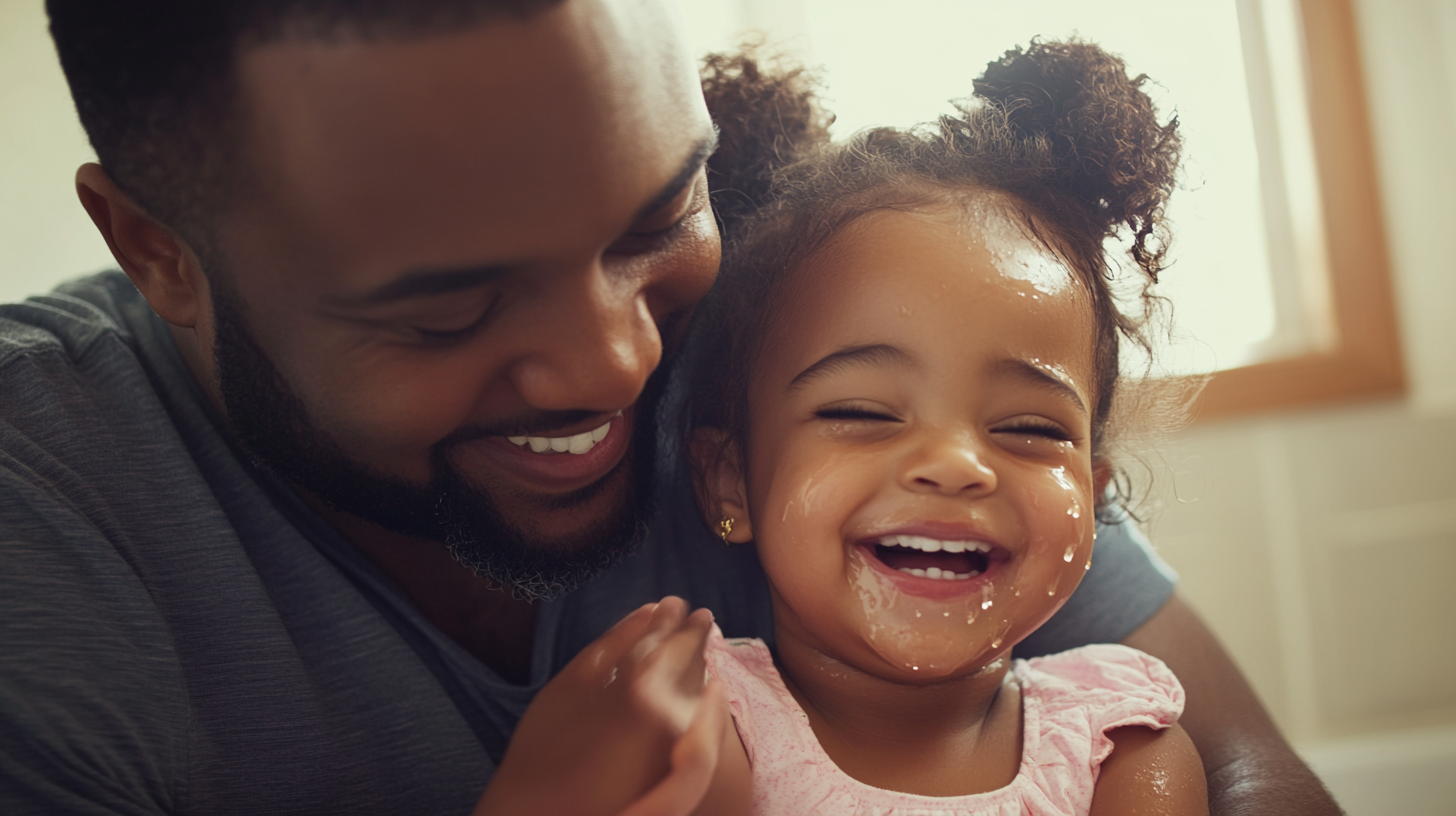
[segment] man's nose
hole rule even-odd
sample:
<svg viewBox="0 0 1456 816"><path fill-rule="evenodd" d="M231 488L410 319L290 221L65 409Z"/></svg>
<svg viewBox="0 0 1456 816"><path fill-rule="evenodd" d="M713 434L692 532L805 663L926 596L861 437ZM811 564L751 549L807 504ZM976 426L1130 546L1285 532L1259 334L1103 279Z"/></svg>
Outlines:
<svg viewBox="0 0 1456 816"><path fill-rule="evenodd" d="M517 392L532 407L544 410L617 410L633 403L662 357L662 341L643 287L635 281L608 278L597 264L543 308L532 331L532 346L513 367L512 376Z"/></svg>
<svg viewBox="0 0 1456 816"><path fill-rule="evenodd" d="M928 433L908 460L901 476L902 486L915 493L936 493L950 496L987 494L995 491L999 480L982 446L974 436L967 432L937 432Z"/></svg>

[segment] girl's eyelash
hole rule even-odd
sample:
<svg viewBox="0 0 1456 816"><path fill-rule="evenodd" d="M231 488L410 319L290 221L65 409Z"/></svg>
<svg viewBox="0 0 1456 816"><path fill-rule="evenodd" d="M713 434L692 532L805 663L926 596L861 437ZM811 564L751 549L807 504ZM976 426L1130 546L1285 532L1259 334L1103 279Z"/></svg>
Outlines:
<svg viewBox="0 0 1456 816"><path fill-rule="evenodd" d="M1009 432L1040 436L1059 441L1071 441L1071 435L1060 426L1049 422L1041 422L1030 420L1024 420L1015 424L996 428L995 432L1005 433Z"/></svg>
<svg viewBox="0 0 1456 816"><path fill-rule="evenodd" d="M883 412L859 408L827 408L817 410L814 415L821 419L850 420L895 421L899 419Z"/></svg>

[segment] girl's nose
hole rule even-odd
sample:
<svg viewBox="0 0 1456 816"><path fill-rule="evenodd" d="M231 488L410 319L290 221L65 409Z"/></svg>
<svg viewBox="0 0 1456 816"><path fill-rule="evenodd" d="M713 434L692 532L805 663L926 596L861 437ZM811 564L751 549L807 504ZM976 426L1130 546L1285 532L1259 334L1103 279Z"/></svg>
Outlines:
<svg viewBox="0 0 1456 816"><path fill-rule="evenodd" d="M997 474L989 465L973 440L959 436L936 438L925 445L911 460L903 473L902 482L905 488L914 492L933 492L951 496L962 495L978 495L994 492L997 486Z"/></svg>

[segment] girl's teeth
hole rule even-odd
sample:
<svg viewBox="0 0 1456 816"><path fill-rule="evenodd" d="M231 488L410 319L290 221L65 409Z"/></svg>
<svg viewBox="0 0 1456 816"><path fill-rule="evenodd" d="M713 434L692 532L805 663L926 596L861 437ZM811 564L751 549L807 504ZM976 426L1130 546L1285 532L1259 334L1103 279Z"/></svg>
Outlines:
<svg viewBox="0 0 1456 816"><path fill-rule="evenodd" d="M965 573L954 573L934 567L923 569L901 567L899 571L918 577L952 581L967 580L980 574L980 571L973 571Z"/></svg>
<svg viewBox="0 0 1456 816"><path fill-rule="evenodd" d="M992 546L986 543L975 541L956 541L940 540L922 536L900 534L887 536L879 539L877 543L883 546L895 546L918 550L924 552L936 552L943 551L951 553L976 552L985 553L991 552Z"/></svg>
<svg viewBox="0 0 1456 816"><path fill-rule="evenodd" d="M589 451L609 434L611 427L611 419L597 429L567 437L517 436L506 437L511 443L519 447L529 447L534 453L545 453L549 451L556 453L583 454ZM615 416L621 416L620 412Z"/></svg>

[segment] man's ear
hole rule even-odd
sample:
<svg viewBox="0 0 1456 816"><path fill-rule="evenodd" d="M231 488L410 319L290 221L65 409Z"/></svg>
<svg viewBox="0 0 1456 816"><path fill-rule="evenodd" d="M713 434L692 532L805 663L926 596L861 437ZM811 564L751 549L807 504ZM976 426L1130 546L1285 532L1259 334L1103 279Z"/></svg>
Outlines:
<svg viewBox="0 0 1456 816"><path fill-rule="evenodd" d="M157 314L169 323L180 328L194 328L211 307L210 290L198 258L184 239L149 215L115 184L100 164L86 163L76 173L76 189L81 202L105 240L115 259Z"/></svg>
<svg viewBox="0 0 1456 816"><path fill-rule="evenodd" d="M693 432L690 444L695 484L699 502L710 528L718 532L720 522L725 519L732 519L732 531L726 538L727 543L748 543L754 536L748 508L741 456L738 446L723 430L714 428L699 428Z"/></svg>

